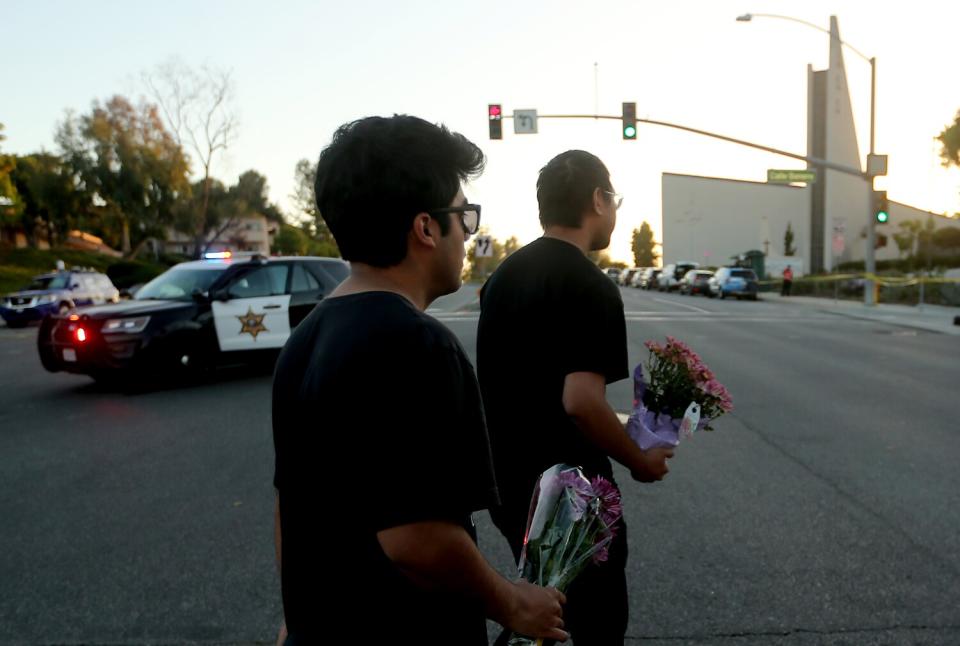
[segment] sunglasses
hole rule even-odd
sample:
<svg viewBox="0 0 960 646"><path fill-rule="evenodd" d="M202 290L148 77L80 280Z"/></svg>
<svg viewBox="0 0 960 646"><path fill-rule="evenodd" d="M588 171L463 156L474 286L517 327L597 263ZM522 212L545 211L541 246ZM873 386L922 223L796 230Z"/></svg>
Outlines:
<svg viewBox="0 0 960 646"><path fill-rule="evenodd" d="M481 208L480 204L465 204L461 206L434 209L426 213L431 216L448 213L455 213L459 214L462 225L465 232L470 235L476 234L479 229Z"/></svg>

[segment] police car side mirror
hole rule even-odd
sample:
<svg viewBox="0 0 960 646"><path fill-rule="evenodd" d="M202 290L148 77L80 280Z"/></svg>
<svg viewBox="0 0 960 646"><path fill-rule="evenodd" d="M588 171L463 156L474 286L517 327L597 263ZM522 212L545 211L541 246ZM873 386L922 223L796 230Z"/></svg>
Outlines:
<svg viewBox="0 0 960 646"><path fill-rule="evenodd" d="M191 293L193 300L199 302L206 302L210 300L210 293L202 290L196 287Z"/></svg>
<svg viewBox="0 0 960 646"><path fill-rule="evenodd" d="M208 299L212 301L214 300L217 301L225 302L229 300L229 294L227 289L217 289L211 290L208 294Z"/></svg>

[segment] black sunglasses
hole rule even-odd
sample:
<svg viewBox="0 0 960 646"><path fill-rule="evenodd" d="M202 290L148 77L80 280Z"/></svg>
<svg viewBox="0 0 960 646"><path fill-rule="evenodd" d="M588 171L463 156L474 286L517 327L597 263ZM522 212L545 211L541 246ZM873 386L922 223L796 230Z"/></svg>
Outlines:
<svg viewBox="0 0 960 646"><path fill-rule="evenodd" d="M448 213L456 213L460 214L461 223L466 233L470 235L476 234L479 229L480 222L481 206L478 204L466 204L461 206L441 208L426 212L431 216Z"/></svg>

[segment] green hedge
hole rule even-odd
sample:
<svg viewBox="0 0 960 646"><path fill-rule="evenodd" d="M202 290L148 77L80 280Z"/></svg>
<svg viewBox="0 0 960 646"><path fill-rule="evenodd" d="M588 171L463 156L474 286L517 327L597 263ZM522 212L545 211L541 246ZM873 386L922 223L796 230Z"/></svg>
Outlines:
<svg viewBox="0 0 960 646"><path fill-rule="evenodd" d="M164 271L180 259L164 258L168 262L158 263L124 260L100 254L69 249L43 250L27 248L23 249L0 249L0 294L18 290L30 282L33 276L54 271L58 260L62 260L67 268L78 267L87 267L107 274L119 289L146 282Z"/></svg>

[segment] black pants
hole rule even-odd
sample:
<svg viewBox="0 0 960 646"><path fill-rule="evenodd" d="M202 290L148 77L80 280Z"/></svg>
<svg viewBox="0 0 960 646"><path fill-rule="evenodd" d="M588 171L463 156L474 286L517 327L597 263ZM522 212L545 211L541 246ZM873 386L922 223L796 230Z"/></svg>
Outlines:
<svg viewBox="0 0 960 646"><path fill-rule="evenodd" d="M789 296L791 291L792 284L792 280L783 280L782 287L781 296Z"/></svg>
<svg viewBox="0 0 960 646"><path fill-rule="evenodd" d="M626 524L621 519L617 534L610 547L608 560L600 565L589 563L566 591L567 600L563 615L565 630L571 634L572 641L575 646L623 646L629 613L625 569L628 553ZM494 522L507 539L517 561L521 552L527 513L525 509L522 513L491 513ZM494 646L506 646L510 631L505 629L497 640ZM555 642L545 641L545 646Z"/></svg>

